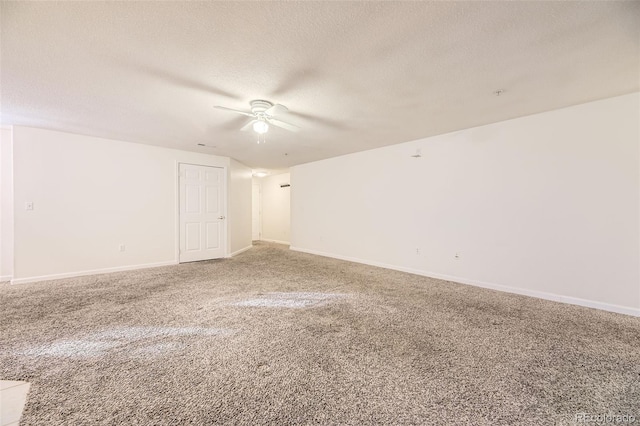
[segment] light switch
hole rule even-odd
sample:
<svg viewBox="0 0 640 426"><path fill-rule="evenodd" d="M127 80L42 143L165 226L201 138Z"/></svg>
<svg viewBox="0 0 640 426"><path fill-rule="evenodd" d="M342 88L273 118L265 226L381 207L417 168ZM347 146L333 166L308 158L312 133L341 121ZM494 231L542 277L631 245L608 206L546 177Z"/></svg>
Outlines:
<svg viewBox="0 0 640 426"><path fill-rule="evenodd" d="M25 205L25 210L30 211L30 210L34 210L34 203L32 202L26 202Z"/></svg>

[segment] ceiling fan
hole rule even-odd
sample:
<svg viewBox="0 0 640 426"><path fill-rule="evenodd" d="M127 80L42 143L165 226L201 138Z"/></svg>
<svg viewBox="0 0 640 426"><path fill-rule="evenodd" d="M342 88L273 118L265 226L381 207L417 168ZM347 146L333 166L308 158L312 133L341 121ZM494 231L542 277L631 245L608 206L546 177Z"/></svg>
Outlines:
<svg viewBox="0 0 640 426"><path fill-rule="evenodd" d="M251 112L238 110L221 106L215 106L215 108L229 111L247 116L253 119L239 130L245 131L252 129L260 135L266 133L269 129L269 125L273 125L291 131L297 131L301 128L297 126L275 118L275 116L288 111L287 107L281 104L277 104L264 100L253 100L250 102L251 108Z"/></svg>

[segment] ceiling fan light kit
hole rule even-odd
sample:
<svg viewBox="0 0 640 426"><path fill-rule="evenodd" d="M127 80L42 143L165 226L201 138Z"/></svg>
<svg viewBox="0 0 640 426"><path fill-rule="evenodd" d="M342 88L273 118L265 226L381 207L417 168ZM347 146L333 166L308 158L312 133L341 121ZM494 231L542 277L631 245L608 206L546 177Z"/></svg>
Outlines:
<svg viewBox="0 0 640 426"><path fill-rule="evenodd" d="M267 132L269 128L269 125L264 121L260 120L253 122L253 129L255 132L259 134L263 134Z"/></svg>
<svg viewBox="0 0 640 426"><path fill-rule="evenodd" d="M264 100L254 100L250 102L251 111L246 111L238 110L221 106L216 106L216 108L228 111L247 116L253 119L239 130L243 131L252 130L259 135L258 143L260 143L260 135L264 135L269 129L270 125L282 128L289 131L298 131L299 127L290 123L275 118L275 116L288 111L287 107L281 104L277 104Z"/></svg>

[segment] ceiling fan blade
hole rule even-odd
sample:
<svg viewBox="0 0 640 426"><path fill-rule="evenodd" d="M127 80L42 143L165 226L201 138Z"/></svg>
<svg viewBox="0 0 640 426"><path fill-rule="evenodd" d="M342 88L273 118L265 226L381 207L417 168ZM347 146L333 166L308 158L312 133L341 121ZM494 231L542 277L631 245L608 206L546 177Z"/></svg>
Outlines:
<svg viewBox="0 0 640 426"><path fill-rule="evenodd" d="M252 126L257 120L254 119L249 122L239 130L243 131L247 131L252 129Z"/></svg>
<svg viewBox="0 0 640 426"><path fill-rule="evenodd" d="M222 106L214 106L214 108L225 110L241 114L246 116L253 117L254 117L254 114L249 112L243 111L238 110L229 108Z"/></svg>
<svg viewBox="0 0 640 426"><path fill-rule="evenodd" d="M294 111L290 111L290 114L295 117L313 121L315 123L326 126L341 130L345 130L349 128L344 121L310 114Z"/></svg>
<svg viewBox="0 0 640 426"><path fill-rule="evenodd" d="M280 104L276 104L264 111L265 114L270 116L272 117L277 115L288 111L288 108L285 106Z"/></svg>
<svg viewBox="0 0 640 426"><path fill-rule="evenodd" d="M280 120L272 118L268 118L267 121L275 126L291 131L296 132L300 129L300 127Z"/></svg>

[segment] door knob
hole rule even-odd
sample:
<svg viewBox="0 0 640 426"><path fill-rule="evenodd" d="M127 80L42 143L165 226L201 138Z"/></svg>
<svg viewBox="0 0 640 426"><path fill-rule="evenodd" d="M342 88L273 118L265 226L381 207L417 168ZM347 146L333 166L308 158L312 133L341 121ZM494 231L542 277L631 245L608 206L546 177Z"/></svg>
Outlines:
<svg viewBox="0 0 640 426"><path fill-rule="evenodd" d="M225 216L220 216L217 218L221 220L225 219Z"/></svg>

